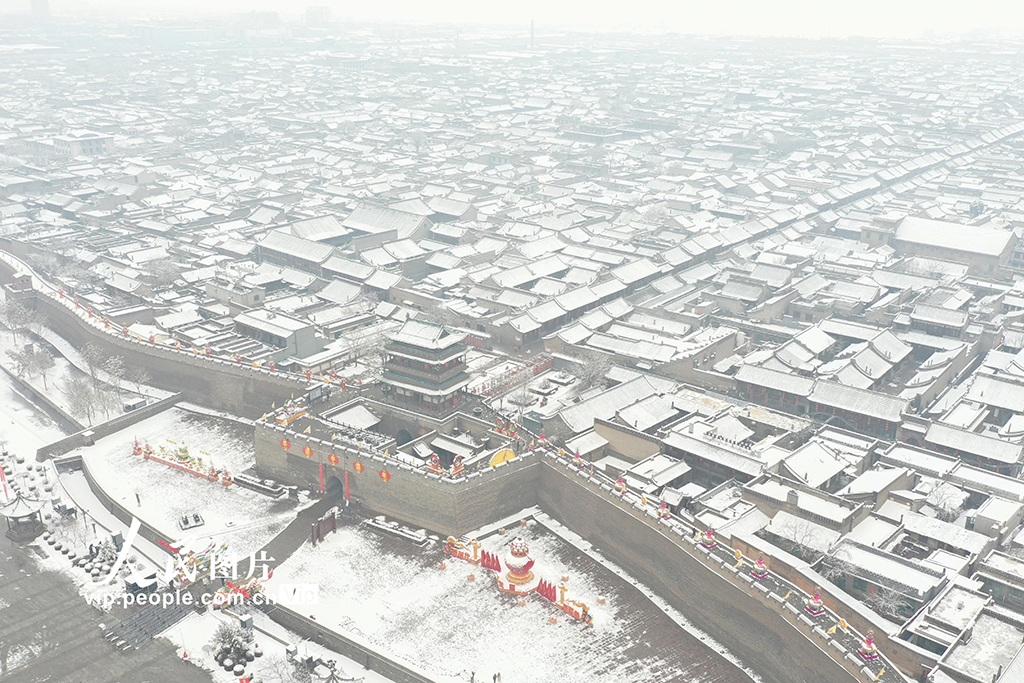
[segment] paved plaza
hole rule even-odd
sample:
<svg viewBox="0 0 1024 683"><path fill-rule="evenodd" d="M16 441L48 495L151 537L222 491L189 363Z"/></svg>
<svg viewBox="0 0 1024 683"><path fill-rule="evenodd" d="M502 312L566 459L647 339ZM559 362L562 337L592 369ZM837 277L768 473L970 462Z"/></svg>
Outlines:
<svg viewBox="0 0 1024 683"><path fill-rule="evenodd" d="M67 577L52 571L42 571L32 556L33 548L13 545L3 537L0 552L0 646L0 682L95 683L208 683L212 680L208 673L181 659L170 642L163 639L153 640L138 651L118 652L102 637L101 624L111 621L100 610L87 604Z"/></svg>

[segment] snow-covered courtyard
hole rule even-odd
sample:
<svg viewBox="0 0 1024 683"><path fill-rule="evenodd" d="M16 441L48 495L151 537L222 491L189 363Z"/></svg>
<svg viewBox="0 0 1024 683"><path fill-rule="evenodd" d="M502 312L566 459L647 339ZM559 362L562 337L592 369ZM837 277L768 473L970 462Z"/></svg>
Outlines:
<svg viewBox="0 0 1024 683"><path fill-rule="evenodd" d="M151 445L157 451L161 445L170 450L183 445L207 463L237 474L251 467L255 461L251 430L247 425L174 407L140 422L130 428L98 440L94 446L77 449L74 453L81 454L100 487L141 519L172 539L212 537L228 543L230 552L241 560L267 543L295 517L299 507L287 498L273 499L238 485L224 486L133 454L133 441ZM193 513L201 515L206 524L183 532L176 523L181 516Z"/></svg>
<svg viewBox="0 0 1024 683"><path fill-rule="evenodd" d="M477 681L489 680L500 671L503 681L645 683L661 681L700 682L749 680L744 672L723 659L658 609L635 587L531 519L526 525L510 525L505 535L494 534L480 539L483 549L503 557L505 543L520 535L528 542L536 576L557 585L566 575L567 597L590 605L594 623L589 626L570 618L538 594L530 594L520 606L520 598L499 591L492 571L446 556L439 542L423 550L397 537L385 536L363 525L343 526L315 548L308 542L277 569L269 585L273 591L281 584L312 583L319 585L319 605L305 609L323 626L366 639L385 652L426 671L437 680L468 681L475 671Z"/></svg>

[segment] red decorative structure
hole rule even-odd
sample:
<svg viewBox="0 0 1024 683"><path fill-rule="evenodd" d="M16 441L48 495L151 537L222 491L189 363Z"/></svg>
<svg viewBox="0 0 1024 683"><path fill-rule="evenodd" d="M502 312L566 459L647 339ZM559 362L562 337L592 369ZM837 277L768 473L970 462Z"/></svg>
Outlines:
<svg viewBox="0 0 1024 683"><path fill-rule="evenodd" d="M455 456L452 467L450 472L450 476L454 477L464 472L465 468L463 464L463 456Z"/></svg>
<svg viewBox="0 0 1024 683"><path fill-rule="evenodd" d="M230 581L226 582L225 586L217 590L213 597L212 602L214 607L220 609L236 604L237 598L232 598L231 595L239 595L248 600L252 600L253 596L263 591L263 578L255 576L236 584ZM266 578L268 579L272 578L273 571L270 571Z"/></svg>
<svg viewBox="0 0 1024 683"><path fill-rule="evenodd" d="M446 540L442 550L454 558L461 559L474 564L478 564L483 566L483 556L480 551L480 544L476 539L472 539L468 544L472 549L472 554L467 549L467 545L450 536ZM500 570L500 566L495 570Z"/></svg>
<svg viewBox="0 0 1024 683"><path fill-rule="evenodd" d="M667 520L671 518L671 513L666 502L661 502L658 510L658 514L661 519Z"/></svg>
<svg viewBox="0 0 1024 683"><path fill-rule="evenodd" d="M755 564L751 571L751 576L760 580L766 578L769 573L763 555L759 555Z"/></svg>
<svg viewBox="0 0 1024 683"><path fill-rule="evenodd" d="M332 510L326 514L311 525L311 541L314 546L323 541L330 532L335 531L337 527L336 522L336 516L334 510Z"/></svg>
<svg viewBox="0 0 1024 683"><path fill-rule="evenodd" d="M543 579L542 578L536 592L549 601L553 603L557 601L557 589L553 584Z"/></svg>
<svg viewBox="0 0 1024 683"><path fill-rule="evenodd" d="M564 598L567 590L564 582L569 577L562 577L563 581L558 588L549 581L535 577L533 570L535 564L529 555L529 547L525 539L518 537L508 544L508 551L503 563L494 552L480 551L480 543L475 539L471 540L468 545L449 535L443 547L444 552L451 556L480 566L496 573L496 580L499 590L518 596L522 596L536 592L568 615L587 624L592 624L592 617L587 604ZM441 568L446 565L442 561ZM521 599L518 604L524 604Z"/></svg>
<svg viewBox="0 0 1024 683"><path fill-rule="evenodd" d="M878 659L879 655L877 648L874 644L873 630L869 629L865 637L864 643L858 651L859 655L866 661L872 661Z"/></svg>
<svg viewBox="0 0 1024 683"><path fill-rule="evenodd" d="M191 455L186 446L180 446L172 450L162 446L156 451L147 443L144 447L140 447L139 441L135 440L133 446L133 454L142 455L145 459L160 463L186 473L203 478L211 482L219 482L225 486L233 485L233 478L228 470L207 466L201 458L197 458ZM168 439L168 442L177 446L175 442Z"/></svg>
<svg viewBox="0 0 1024 683"><path fill-rule="evenodd" d="M513 586L520 586L529 584L535 580L532 570L534 562L529 556L529 547L525 539L518 537L509 543L509 551L505 559L505 564L507 571L504 578L507 583Z"/></svg>
<svg viewBox="0 0 1024 683"><path fill-rule="evenodd" d="M428 469L433 473L440 474L444 471L441 467L439 457L435 452L430 455Z"/></svg>
<svg viewBox="0 0 1024 683"><path fill-rule="evenodd" d="M627 486L622 476L617 479L615 490L620 496L624 495L627 489Z"/></svg>
<svg viewBox="0 0 1024 683"><path fill-rule="evenodd" d="M702 536L700 542L703 547L709 550L716 548L718 544L715 538L713 528L709 527Z"/></svg>
<svg viewBox="0 0 1024 683"><path fill-rule="evenodd" d="M821 589L820 587L816 587L813 594L806 602L806 611L812 615L817 616L824 612L825 608L821 599L821 594L820 596Z"/></svg>

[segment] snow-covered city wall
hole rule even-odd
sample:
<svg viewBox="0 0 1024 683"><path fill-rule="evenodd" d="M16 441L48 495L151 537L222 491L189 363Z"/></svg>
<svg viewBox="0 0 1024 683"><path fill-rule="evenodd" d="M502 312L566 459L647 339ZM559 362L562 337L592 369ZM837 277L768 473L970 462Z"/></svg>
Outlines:
<svg viewBox="0 0 1024 683"><path fill-rule="evenodd" d="M274 424L259 421L256 428L256 456L260 475L307 488L319 489L322 465L324 489L343 488L347 477L350 497L368 509L441 534L459 536L508 516L519 510L536 504L540 457L527 453L493 468L451 479L400 462L394 458L318 439ZM306 447L310 447L310 455L303 454Z"/></svg>
<svg viewBox="0 0 1024 683"><path fill-rule="evenodd" d="M165 390L183 393L185 400L201 405L229 411L251 418L257 417L266 412L272 402L281 401L305 390L307 384L297 376L218 359L207 359L186 351L152 344L115 334L113 325L108 331L95 318L92 323L48 294L51 285L43 285L47 292L33 291L36 296L21 296L22 303L45 314L49 325L78 348L92 342L111 355L122 355L128 364L144 365L150 373L153 385ZM8 239L0 239L0 248L9 253L0 260L0 277L7 281L16 273L15 266L24 272L28 267L12 259L25 246Z"/></svg>
<svg viewBox="0 0 1024 683"><path fill-rule="evenodd" d="M147 418L157 414L177 404L182 398L181 392L170 396L112 419L81 430L64 438L39 448L36 453L36 459L41 462L47 459L65 454L76 448L87 445L90 439L95 440L115 433Z"/></svg>
<svg viewBox="0 0 1024 683"><path fill-rule="evenodd" d="M837 681L851 680L849 671L838 664L819 647L780 617L780 609L773 609L686 552L653 522L648 525L627 510L628 503L613 504L598 492L600 488L551 461L545 462L544 473L540 480L540 505L546 512L600 549L603 554L654 590L743 662L758 662L758 672L765 681Z"/></svg>

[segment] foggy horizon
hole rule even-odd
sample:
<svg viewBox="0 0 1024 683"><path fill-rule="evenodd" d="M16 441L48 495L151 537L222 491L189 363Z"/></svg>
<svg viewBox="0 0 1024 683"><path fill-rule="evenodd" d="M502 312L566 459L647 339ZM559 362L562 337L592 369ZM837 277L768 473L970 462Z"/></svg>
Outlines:
<svg viewBox="0 0 1024 683"><path fill-rule="evenodd" d="M407 0L388 0L370 5L355 5L334 0L316 0L299 4L275 0L214 0L210 3L192 0L154 7L144 0L50 0L50 11L55 18L137 20L200 20L241 13L276 12L283 21L299 21L308 6L327 6L333 22L366 22L480 25L507 28L528 27L532 19L540 31L605 31L613 29L619 32L817 38L858 37L912 39L988 38L1011 39L1024 36L1024 5L1006 0L983 0L973 3L966 17L962 3L949 0L936 2L867 0L848 7L823 7L809 0L789 0L768 4L746 0L725 4L701 5L660 0L643 0L625 5L605 1L590 3L579 0L561 0L555 3L528 0L504 7L461 0L425 5ZM31 0L1 0L0 15L29 14Z"/></svg>

